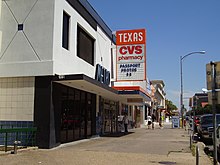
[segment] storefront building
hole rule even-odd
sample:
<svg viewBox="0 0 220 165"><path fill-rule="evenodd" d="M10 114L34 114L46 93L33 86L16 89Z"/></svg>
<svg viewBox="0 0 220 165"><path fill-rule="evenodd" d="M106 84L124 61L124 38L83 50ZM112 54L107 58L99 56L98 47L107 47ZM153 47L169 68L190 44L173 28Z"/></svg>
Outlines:
<svg viewBox="0 0 220 165"><path fill-rule="evenodd" d="M14 127L26 127L37 126L37 140L39 148L51 148L64 143L93 136L117 131L117 116L119 112L119 102L123 102L123 98L119 97L118 92L114 89L110 87L111 78L111 48L114 43L114 39L111 31L92 8L86 1L64 0L37 0L19 1L14 0L10 1L0 1L0 11L1 15L0 26L0 70L1 97L0 125L10 125Z"/></svg>
<svg viewBox="0 0 220 165"><path fill-rule="evenodd" d="M206 64L206 77L207 91L205 88L203 92L207 92L208 94L208 104L213 104L213 93L211 92L209 92L215 88L216 90L216 95L215 93L216 97L215 95L216 99L216 102L214 104L220 104L220 90L219 92L220 86L220 61L217 61L212 64L211 65L211 61L210 63ZM215 84L213 88L213 83L215 80Z"/></svg>
<svg viewBox="0 0 220 165"><path fill-rule="evenodd" d="M94 10L87 1L79 0L32 0L22 1L13 0L9 1L0 1L0 96L0 125L7 125L15 127L37 127L37 144L39 148L52 148L64 143L99 135L118 132L118 118L121 114L123 105L131 120L139 124L143 123L143 110L145 106L145 101L149 99L149 95L141 88L145 82L133 84L133 89L124 91L119 86L117 89L114 50L111 49L115 44L115 39L111 31L101 18Z"/></svg>
<svg viewBox="0 0 220 165"><path fill-rule="evenodd" d="M158 122L160 118L163 120L165 120L166 113L165 113L166 108L165 101L166 100L165 95L166 97L165 88L164 90L165 85L163 81L164 80L151 80L151 83L153 87L153 94L152 98L153 102L153 106L152 107L157 119Z"/></svg>

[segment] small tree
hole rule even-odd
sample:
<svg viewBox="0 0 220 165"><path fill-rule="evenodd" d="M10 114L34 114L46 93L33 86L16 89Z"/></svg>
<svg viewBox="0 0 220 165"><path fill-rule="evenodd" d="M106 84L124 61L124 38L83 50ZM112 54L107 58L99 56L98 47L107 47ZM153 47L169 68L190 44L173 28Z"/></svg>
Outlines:
<svg viewBox="0 0 220 165"><path fill-rule="evenodd" d="M212 105L210 104L208 104L203 107L199 106L199 107L196 108L198 109L195 109L195 114L197 115L210 114L214 113L212 111ZM218 105L220 104L216 105L216 113L220 113L220 105Z"/></svg>
<svg viewBox="0 0 220 165"><path fill-rule="evenodd" d="M171 114L173 110L177 110L176 104L175 106L173 103L173 102L167 99L166 98L165 102L167 109L168 113Z"/></svg>

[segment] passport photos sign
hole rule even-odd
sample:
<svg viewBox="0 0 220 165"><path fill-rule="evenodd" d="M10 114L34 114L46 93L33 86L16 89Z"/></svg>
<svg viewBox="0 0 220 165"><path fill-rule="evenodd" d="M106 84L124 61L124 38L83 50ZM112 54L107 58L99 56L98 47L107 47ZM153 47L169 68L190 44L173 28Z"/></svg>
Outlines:
<svg viewBox="0 0 220 165"><path fill-rule="evenodd" d="M116 31L116 48L117 56L116 60L117 72L116 81L137 81L146 80L146 30L144 29L138 29L134 30L126 30Z"/></svg>

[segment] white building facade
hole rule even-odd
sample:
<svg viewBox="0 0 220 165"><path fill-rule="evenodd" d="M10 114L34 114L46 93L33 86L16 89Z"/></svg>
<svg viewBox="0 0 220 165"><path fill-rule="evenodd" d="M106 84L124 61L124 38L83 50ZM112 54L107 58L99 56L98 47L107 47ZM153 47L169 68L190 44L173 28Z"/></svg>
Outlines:
<svg viewBox="0 0 220 165"><path fill-rule="evenodd" d="M24 0L20 1L14 0L8 1L0 1L0 97L0 125L11 125L15 127L28 127L37 126L37 145L41 148L52 148L64 143L97 135L108 133L113 133L118 131L118 117L122 104L128 105L128 99L143 97L147 98L141 88L136 89L131 93L121 95L119 91L110 87L115 80L114 68L115 62L114 51L115 39L111 31L101 18L94 10L87 1L79 0ZM130 106L139 105L131 101Z"/></svg>

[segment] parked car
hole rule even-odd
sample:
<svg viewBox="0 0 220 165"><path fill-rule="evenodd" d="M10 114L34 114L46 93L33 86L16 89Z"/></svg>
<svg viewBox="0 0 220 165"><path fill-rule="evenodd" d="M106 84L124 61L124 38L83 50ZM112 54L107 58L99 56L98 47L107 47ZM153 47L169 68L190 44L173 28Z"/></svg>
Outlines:
<svg viewBox="0 0 220 165"><path fill-rule="evenodd" d="M198 123L197 129L199 137L203 140L207 140L210 139L210 140L212 139L213 129L213 115L211 114L204 114L206 115L202 115L200 118L199 125ZM220 125L220 114L216 114L216 125L217 127L219 123Z"/></svg>
<svg viewBox="0 0 220 165"><path fill-rule="evenodd" d="M219 124L216 130L216 144L217 148L218 158L220 155L220 126Z"/></svg>

